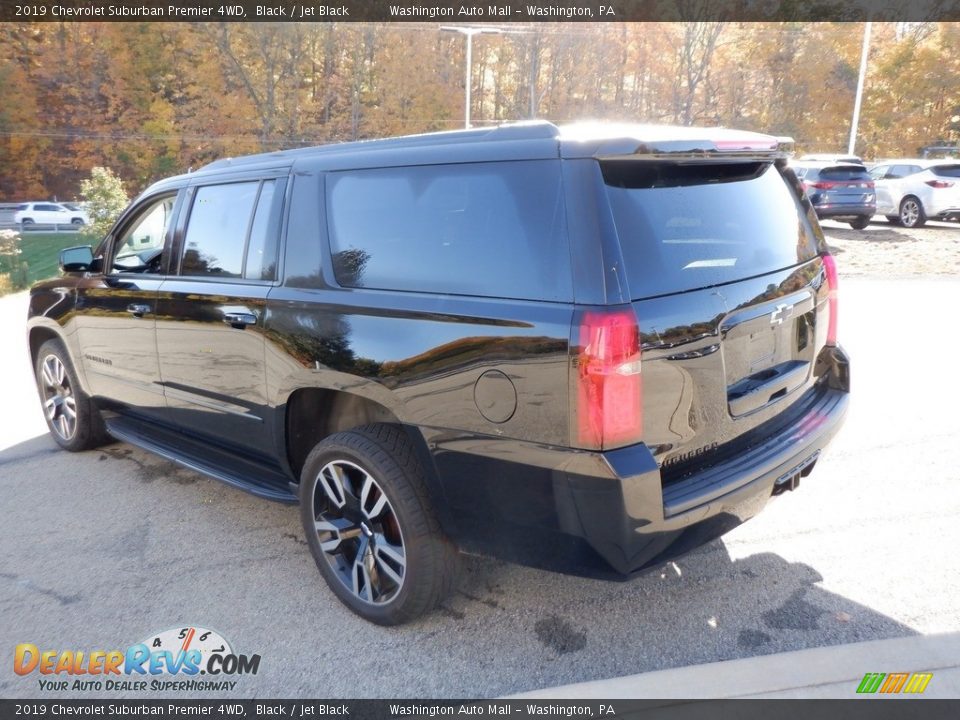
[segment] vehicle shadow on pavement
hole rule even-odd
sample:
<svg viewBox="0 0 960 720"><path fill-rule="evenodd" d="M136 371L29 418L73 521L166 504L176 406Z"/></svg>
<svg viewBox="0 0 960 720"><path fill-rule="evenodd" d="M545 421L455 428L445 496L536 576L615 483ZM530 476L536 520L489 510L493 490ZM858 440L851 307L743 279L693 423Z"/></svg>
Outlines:
<svg viewBox="0 0 960 720"><path fill-rule="evenodd" d="M457 595L441 608L451 622L492 627L500 614L513 618L527 610L527 627L514 627L515 637L523 633L536 639L541 652L515 658L517 670L534 662L540 672L516 675L497 689L498 693L787 651L917 634L912 628L871 608L822 588L823 576L807 563L791 562L774 553L760 553L733 560L722 539L621 585L545 573L478 557L465 558L466 571Z"/></svg>

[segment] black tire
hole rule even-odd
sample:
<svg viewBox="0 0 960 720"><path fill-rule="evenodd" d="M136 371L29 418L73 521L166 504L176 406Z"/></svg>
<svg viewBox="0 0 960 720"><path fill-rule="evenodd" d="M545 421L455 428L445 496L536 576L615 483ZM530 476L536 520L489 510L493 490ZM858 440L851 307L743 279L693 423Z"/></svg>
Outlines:
<svg viewBox="0 0 960 720"><path fill-rule="evenodd" d="M854 220L849 222L850 226L854 229L859 230L865 229L869 224L871 216L859 216Z"/></svg>
<svg viewBox="0 0 960 720"><path fill-rule="evenodd" d="M380 423L334 434L319 443L308 456L301 474L300 491L301 520L313 558L331 590L350 610L367 620L380 625L396 625L408 622L432 610L452 591L458 575L459 555L456 546L444 535L429 502L424 472L411 440L400 427Z"/></svg>
<svg viewBox="0 0 960 720"><path fill-rule="evenodd" d="M901 225L900 217L895 215L886 215L886 219L890 224L897 225Z"/></svg>
<svg viewBox="0 0 960 720"><path fill-rule="evenodd" d="M918 228L923 226L928 220L920 200L913 196L907 196L901 201L899 218L902 225L908 228Z"/></svg>
<svg viewBox="0 0 960 720"><path fill-rule="evenodd" d="M85 223L83 219L78 217L76 218L72 218L71 221L71 225L77 226L81 226L85 225Z"/></svg>
<svg viewBox="0 0 960 720"><path fill-rule="evenodd" d="M94 404L81 388L68 353L59 339L51 339L42 344L36 356L34 368L43 411L51 436L63 448L72 452L77 452L92 449L109 441L101 415Z"/></svg>
<svg viewBox="0 0 960 720"><path fill-rule="evenodd" d="M21 221L21 225L24 226L30 226L34 225L34 220L30 218L26 218Z"/></svg>

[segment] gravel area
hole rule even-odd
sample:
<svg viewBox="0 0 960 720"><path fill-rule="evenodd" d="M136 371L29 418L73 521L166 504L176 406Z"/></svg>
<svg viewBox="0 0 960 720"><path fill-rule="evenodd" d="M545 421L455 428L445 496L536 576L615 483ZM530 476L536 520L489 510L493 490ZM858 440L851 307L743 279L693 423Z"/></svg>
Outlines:
<svg viewBox="0 0 960 720"><path fill-rule="evenodd" d="M832 251L837 257L838 270L842 276L879 277L899 277L925 275L960 276L960 223L932 222L921 228L909 229L889 223L884 219L875 219L865 230L854 230L846 224L824 220L822 226Z"/></svg>

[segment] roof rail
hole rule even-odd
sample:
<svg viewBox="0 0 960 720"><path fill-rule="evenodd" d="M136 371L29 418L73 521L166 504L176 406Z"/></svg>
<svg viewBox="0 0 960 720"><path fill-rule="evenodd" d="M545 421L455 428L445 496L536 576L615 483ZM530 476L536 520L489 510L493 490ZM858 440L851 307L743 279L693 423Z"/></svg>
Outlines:
<svg viewBox="0 0 960 720"><path fill-rule="evenodd" d="M283 161L316 154L339 152L349 152L355 150L399 149L456 143L464 143L548 139L557 138L560 132L557 126L547 121L535 120L500 125L489 127L436 132L380 139L333 143L216 160L202 167L199 171L239 167Z"/></svg>

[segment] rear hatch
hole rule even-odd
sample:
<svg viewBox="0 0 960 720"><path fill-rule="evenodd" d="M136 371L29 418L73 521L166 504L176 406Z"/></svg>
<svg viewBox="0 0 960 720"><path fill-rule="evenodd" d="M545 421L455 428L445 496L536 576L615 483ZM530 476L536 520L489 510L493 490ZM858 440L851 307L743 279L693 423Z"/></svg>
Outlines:
<svg viewBox="0 0 960 720"><path fill-rule="evenodd" d="M938 210L945 207L960 208L960 164L945 164L932 167L931 172L935 176L933 180L928 180L927 183L933 190L935 201L935 205Z"/></svg>
<svg viewBox="0 0 960 720"><path fill-rule="evenodd" d="M829 313L822 244L798 198L799 193L772 161L672 162L653 160L617 160L600 162L623 257L624 267L641 334L643 438L661 465L665 484L748 445L789 415L789 408L814 384L815 356L826 342Z"/></svg>
<svg viewBox="0 0 960 720"><path fill-rule="evenodd" d="M874 184L865 167L857 165L836 165L809 172L804 179L804 186L812 203L819 208L843 208L844 206L859 207L866 205L875 205L875 191Z"/></svg>

